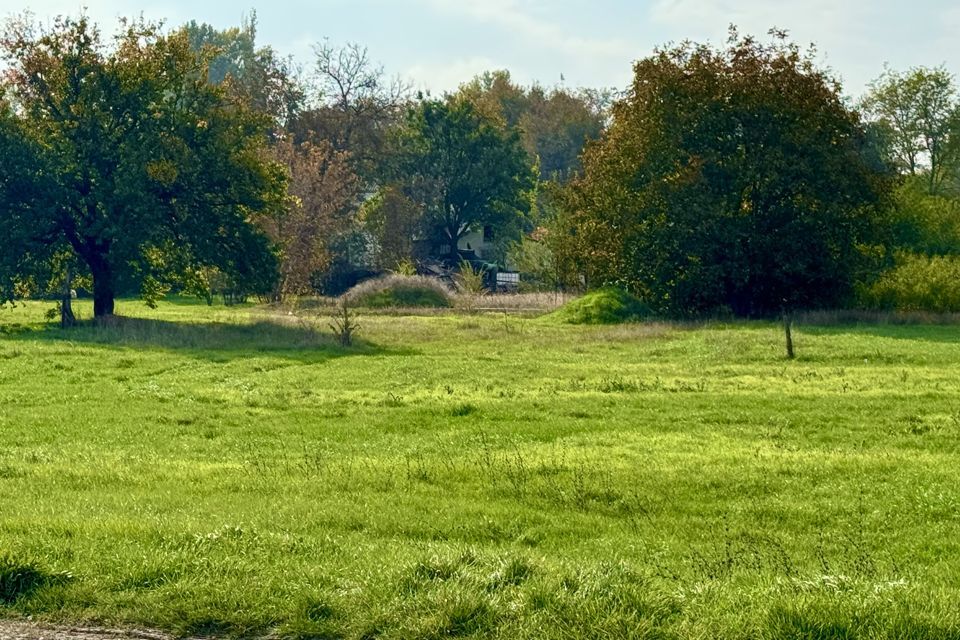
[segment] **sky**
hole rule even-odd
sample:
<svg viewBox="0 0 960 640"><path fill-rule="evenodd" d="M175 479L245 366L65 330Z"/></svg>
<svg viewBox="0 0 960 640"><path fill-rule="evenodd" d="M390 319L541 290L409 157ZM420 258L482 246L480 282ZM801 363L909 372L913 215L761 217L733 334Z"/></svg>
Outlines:
<svg viewBox="0 0 960 640"><path fill-rule="evenodd" d="M404 77L417 87L440 95L485 70L508 69L516 81L529 84L624 88L630 81L633 61L649 55L656 46L687 40L723 45L729 24L736 24L741 32L762 36L773 26L789 31L794 41L802 45L816 43L820 62L842 80L845 94L856 99L887 64L894 69L943 65L952 73L960 73L960 0L513 0L201 0L146 0L139 2L115 0L1 0L0 11L4 16L30 9L42 22L61 14L76 15L83 9L108 32L119 16L143 15L176 26L192 19L222 28L238 25L244 15L257 12L259 42L295 58L309 71L314 44L325 39L336 45L354 41L367 46L372 59L380 61L388 74Z"/></svg>

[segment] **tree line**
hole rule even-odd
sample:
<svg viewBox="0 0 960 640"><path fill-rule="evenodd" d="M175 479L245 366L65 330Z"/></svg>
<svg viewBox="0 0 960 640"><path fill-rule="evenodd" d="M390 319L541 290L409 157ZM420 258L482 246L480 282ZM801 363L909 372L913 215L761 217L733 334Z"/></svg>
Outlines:
<svg viewBox="0 0 960 640"><path fill-rule="evenodd" d="M685 317L725 311L744 316L769 316L806 308L851 306L960 309L960 292L945 272L959 274L960 114L954 78L942 67L883 72L858 104L844 98L839 83L781 31L762 41L732 31L724 48L689 43L659 50L634 64L634 80L624 92L518 85L505 70L482 74L441 98L415 93L400 78L390 78L361 45L320 43L308 68L257 44L255 16L237 28L221 30L192 22L171 31L142 20L123 21L112 39L82 15L41 26L22 16L8 20L0 41L6 63L0 96L0 220L0 301L67 292L75 286L92 291L96 317L110 315L117 295L138 294L151 303L168 292L273 299L315 293L337 294L368 273L433 263L456 265L466 235L489 230L494 262L514 264L532 285L579 287L618 285L641 297L661 313Z"/></svg>

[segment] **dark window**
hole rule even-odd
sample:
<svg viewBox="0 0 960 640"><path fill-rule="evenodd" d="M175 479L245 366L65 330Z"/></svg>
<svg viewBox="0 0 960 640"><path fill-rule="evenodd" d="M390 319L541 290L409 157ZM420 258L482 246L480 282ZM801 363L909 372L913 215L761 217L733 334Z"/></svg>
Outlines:
<svg viewBox="0 0 960 640"><path fill-rule="evenodd" d="M483 231L483 238L484 242L492 242L494 238L493 229L491 225L485 225Z"/></svg>

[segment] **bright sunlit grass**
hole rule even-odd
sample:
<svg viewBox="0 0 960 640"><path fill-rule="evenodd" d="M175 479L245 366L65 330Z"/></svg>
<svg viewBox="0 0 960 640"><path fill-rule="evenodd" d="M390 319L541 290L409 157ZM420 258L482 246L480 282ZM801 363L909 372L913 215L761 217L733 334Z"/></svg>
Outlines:
<svg viewBox="0 0 960 640"><path fill-rule="evenodd" d="M779 327L765 322L683 327L657 323L584 328L502 314L397 316L362 314L358 346L340 349L319 312L294 317L258 307L224 308L176 300L151 311L138 302L121 302L113 325L64 331L44 325L42 304L0 310L0 612L51 620L148 625L180 633L364 638L491 637L513 638L640 637L721 638L958 637L960 623L960 330L955 326L797 326L797 361L784 360Z"/></svg>

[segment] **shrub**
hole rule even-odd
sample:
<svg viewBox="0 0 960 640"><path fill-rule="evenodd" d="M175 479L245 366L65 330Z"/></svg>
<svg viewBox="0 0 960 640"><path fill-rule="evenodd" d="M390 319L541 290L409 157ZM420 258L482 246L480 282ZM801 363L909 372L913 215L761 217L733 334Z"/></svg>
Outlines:
<svg viewBox="0 0 960 640"><path fill-rule="evenodd" d="M463 294L473 297L478 297L486 293L485 278L486 269L482 267L476 269L468 260L461 260L459 267L459 272L456 277L456 285Z"/></svg>
<svg viewBox="0 0 960 640"><path fill-rule="evenodd" d="M570 324L614 324L640 320L651 315L651 311L648 305L639 299L618 288L612 287L606 287L589 293L564 305L546 317L555 321Z"/></svg>
<svg viewBox="0 0 960 640"><path fill-rule="evenodd" d="M439 280L423 276L388 275L383 277L362 282L343 295L344 301L353 306L373 308L389 308L422 307L442 308L452 306L452 292Z"/></svg>
<svg viewBox="0 0 960 640"><path fill-rule="evenodd" d="M346 347L352 346L354 334L359 330L359 325L353 317L351 317L348 304L340 303L332 318L330 326L338 340L340 345Z"/></svg>
<svg viewBox="0 0 960 640"><path fill-rule="evenodd" d="M861 302L869 308L901 311L960 312L960 256L929 256L910 254L902 254L898 256L896 266L886 272L861 295Z"/></svg>

